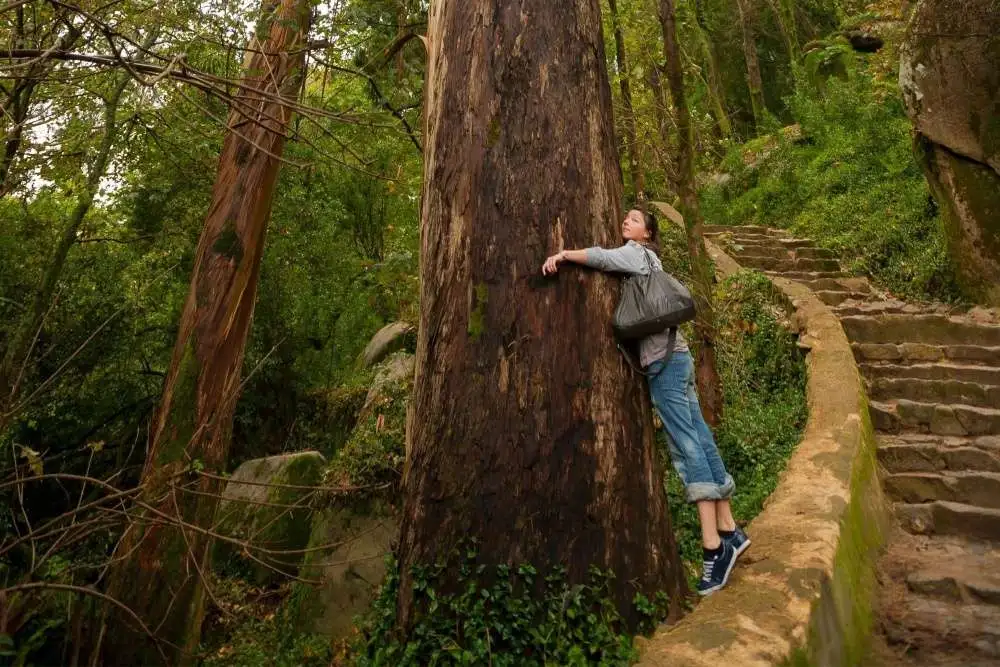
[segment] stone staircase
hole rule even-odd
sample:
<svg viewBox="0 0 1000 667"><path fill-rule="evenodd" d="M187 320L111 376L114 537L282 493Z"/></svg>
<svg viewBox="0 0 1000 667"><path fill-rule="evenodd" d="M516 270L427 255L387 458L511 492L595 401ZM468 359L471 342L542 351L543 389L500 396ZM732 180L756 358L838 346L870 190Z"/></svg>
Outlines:
<svg viewBox="0 0 1000 667"><path fill-rule="evenodd" d="M947 306L909 304L880 295L866 280L844 273L835 255L805 239L791 238L787 231L751 226L706 226L704 235L744 266L798 281L811 288L838 316L851 343L869 392L871 420L877 432L883 487L894 503L897 522L880 563L879 620L880 632L871 665L1000 665L1000 322L994 313L980 309L963 313Z"/></svg>

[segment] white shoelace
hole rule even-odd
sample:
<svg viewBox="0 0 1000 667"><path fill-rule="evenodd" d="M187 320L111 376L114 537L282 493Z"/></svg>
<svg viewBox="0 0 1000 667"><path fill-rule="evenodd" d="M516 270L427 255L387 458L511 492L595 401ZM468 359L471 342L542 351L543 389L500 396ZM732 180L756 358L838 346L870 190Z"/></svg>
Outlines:
<svg viewBox="0 0 1000 667"><path fill-rule="evenodd" d="M705 560L703 563L704 571L703 575L702 580L707 582L711 580L714 567L715 559L711 560Z"/></svg>

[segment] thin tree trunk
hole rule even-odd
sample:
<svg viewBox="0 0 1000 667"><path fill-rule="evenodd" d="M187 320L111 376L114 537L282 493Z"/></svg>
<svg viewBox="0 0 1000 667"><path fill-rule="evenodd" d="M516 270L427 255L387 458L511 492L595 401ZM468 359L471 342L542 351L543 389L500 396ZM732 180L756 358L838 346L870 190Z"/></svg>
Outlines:
<svg viewBox="0 0 1000 667"><path fill-rule="evenodd" d="M398 552L400 577L398 623L407 630L418 611L411 568L447 557L464 539L475 538L483 564L530 563L542 570L563 563L570 583L586 581L591 564L618 575L612 599L629 624L637 622L633 595L663 590L677 603L684 587L655 451L648 392L617 351L608 324L619 293L615 277L566 264L556 277L544 279L539 271L546 256L563 248L619 244L620 186L598 0L441 0L430 5L421 253L421 323L418 336L415 383L407 427L408 456L404 478L405 503ZM447 570L443 587L454 583L458 570Z"/></svg>
<svg viewBox="0 0 1000 667"><path fill-rule="evenodd" d="M694 4L695 18L695 27L706 64L708 88L712 113L716 121L720 136L727 138L732 135L732 128L725 102L725 93L719 72L718 57L717 52L703 14L702 0L695 0Z"/></svg>
<svg viewBox="0 0 1000 667"><path fill-rule="evenodd" d="M121 98L131 79L127 74L122 74L110 95L105 101L103 138L95 158L88 166L86 183L65 226L39 285L35 292L31 306L22 318L13 334L0 363L0 432L5 427L11 417L20 387L22 372L28 362L30 350L45 317L50 308L70 250L76 242L77 233L92 206L112 156L112 149L117 137L118 124L117 113Z"/></svg>
<svg viewBox="0 0 1000 667"><path fill-rule="evenodd" d="M212 526L222 484L191 471L193 461L216 474L226 472L233 413L240 390L241 369L247 336L253 313L266 229L291 113L287 100L295 96L301 82L311 3L306 0L264 0L262 21L245 63L243 98L248 106L232 107L211 203L198 245L190 289L181 317L178 336L152 432L142 479L144 501L161 515L191 526L183 531L145 515L130 526L117 549L124 559L112 576L111 591L171 645L161 645L171 664L191 662L199 640L205 593L203 575L208 571L211 541L197 529ZM158 648L118 613L113 632L108 633L107 655L111 664L147 664L158 661ZM255 88L267 90L267 97L251 91ZM188 487L205 496L184 493Z"/></svg>
<svg viewBox="0 0 1000 667"><path fill-rule="evenodd" d="M44 59L29 66L27 71L16 75L12 78L10 93L0 109L0 118L2 122L4 142L3 153L0 157L0 198L9 193L13 185L10 180L13 165L21 150L25 125L28 119L34 90L50 68L53 61ZM52 48L56 50L70 49L82 33L78 28L71 25L65 34L58 38ZM14 41L20 48L25 46L23 7L17 7L17 24Z"/></svg>
<svg viewBox="0 0 1000 667"><path fill-rule="evenodd" d="M644 172L639 158L640 152L637 140L636 124L631 91L630 71L628 65L622 28L616 0L608 0L613 26L614 37L616 49L616 60L624 113L622 119L625 135L626 150L629 163L631 180L636 201L645 198Z"/></svg>
<svg viewBox="0 0 1000 667"><path fill-rule="evenodd" d="M794 0L767 0L774 14L791 62L793 63L797 62L800 49L798 39L794 4Z"/></svg>
<svg viewBox="0 0 1000 667"><path fill-rule="evenodd" d="M752 0L736 0L739 16L743 42L744 55L747 68L747 79L753 115L756 128L758 132L762 130L766 111L766 106L763 94L763 85L760 72L758 53L755 41L755 32L754 28L755 20L753 9Z"/></svg>
<svg viewBox="0 0 1000 667"><path fill-rule="evenodd" d="M721 384L716 364L714 345L716 331L712 293L712 267L703 240L703 223L695 183L693 133L690 114L687 106L677 33L674 0L660 0L659 11L663 34L667 76L672 98L678 133L678 150L675 188L679 197L679 210L685 221L688 246L692 263L697 313L695 328L699 339L697 371L698 391L703 414L710 425L719 425L722 413L722 399Z"/></svg>

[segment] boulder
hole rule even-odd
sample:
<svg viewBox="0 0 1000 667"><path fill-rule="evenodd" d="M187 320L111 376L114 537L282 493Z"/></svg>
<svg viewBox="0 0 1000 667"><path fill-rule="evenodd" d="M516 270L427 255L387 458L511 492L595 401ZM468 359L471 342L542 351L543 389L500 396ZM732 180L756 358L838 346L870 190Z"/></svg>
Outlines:
<svg viewBox="0 0 1000 667"><path fill-rule="evenodd" d="M296 550L304 548L310 537L311 503L312 491L307 488L319 484L327 460L318 452L306 451L250 460L239 466L226 485L217 515L218 533L247 541L268 550ZM268 566L243 556L241 546L217 540L212 560L217 569L240 572L259 585L279 583L285 578L284 573L296 575L303 554L270 554L262 552L250 552Z"/></svg>
<svg viewBox="0 0 1000 667"><path fill-rule="evenodd" d="M369 389L359 416L363 419L385 394L388 388L412 381L415 370L415 356L405 352L396 352L378 367Z"/></svg>
<svg viewBox="0 0 1000 667"><path fill-rule="evenodd" d="M900 83L908 113L917 132L916 145L931 189L940 207L948 236L950 251L968 296L995 305L1000 304L1000 66L1000 15L995 0L921 0L914 9L901 54Z"/></svg>
<svg viewBox="0 0 1000 667"><path fill-rule="evenodd" d="M413 326L406 322L397 321L382 328L374 335L364 350L359 360L363 367L371 367L383 360L390 354L405 347L407 335L413 332Z"/></svg>
<svg viewBox="0 0 1000 667"><path fill-rule="evenodd" d="M329 549L310 551L301 569L302 578L318 582L313 584L297 582L283 612L286 623L300 632L307 631L327 635L334 642L351 636L355 617L367 612L386 574L386 560L398 535L399 521L386 496L349 501L337 500L329 507L317 512L313 520L309 548L313 550L331 544Z"/></svg>

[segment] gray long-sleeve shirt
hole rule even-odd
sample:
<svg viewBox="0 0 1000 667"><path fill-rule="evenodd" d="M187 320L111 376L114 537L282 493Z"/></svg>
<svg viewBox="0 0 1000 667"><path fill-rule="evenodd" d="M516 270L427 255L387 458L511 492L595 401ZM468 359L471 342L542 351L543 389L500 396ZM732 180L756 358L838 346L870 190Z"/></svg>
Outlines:
<svg viewBox="0 0 1000 667"><path fill-rule="evenodd" d="M633 274L647 275L651 266L654 271L663 271L662 264L657 254L633 240L618 248L610 249L596 247L586 248L586 265L603 271ZM640 342L640 363L644 368L655 361L660 360L666 355L669 336L669 330L643 338ZM678 329L674 347L675 352L689 351L689 346Z"/></svg>

